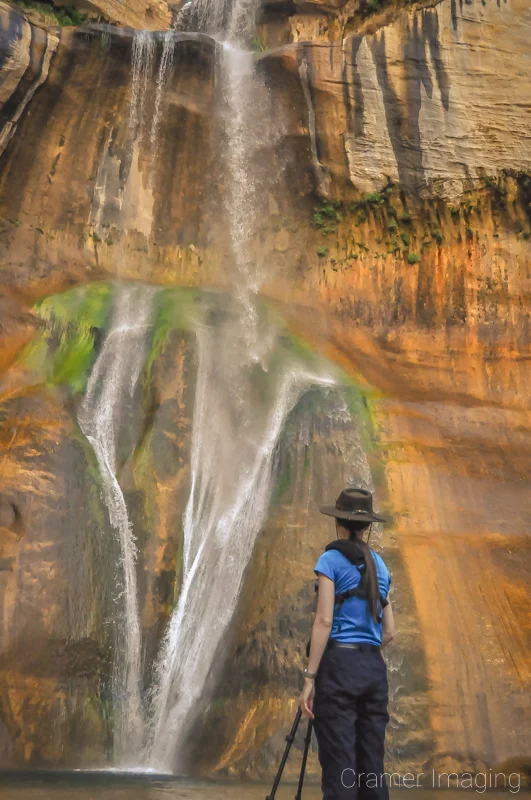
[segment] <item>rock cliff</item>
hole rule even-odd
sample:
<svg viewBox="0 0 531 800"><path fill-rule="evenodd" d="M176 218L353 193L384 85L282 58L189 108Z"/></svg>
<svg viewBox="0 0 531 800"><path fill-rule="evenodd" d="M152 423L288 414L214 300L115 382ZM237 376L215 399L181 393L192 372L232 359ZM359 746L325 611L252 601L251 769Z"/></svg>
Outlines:
<svg viewBox="0 0 531 800"><path fill-rule="evenodd" d="M396 679L389 755L394 768L477 769L522 761L530 748L521 731L531 682L528 641L531 624L525 600L529 562L531 420L529 412L531 221L530 61L531 9L525 0L445 0L406 8L394 3L373 14L360 4L268 4L263 17L258 65L275 104L271 121L282 133L262 149L260 168L278 171L276 186L262 200L253 252L269 275L262 294L284 321L285 335L340 366L351 382L351 399L380 502L394 522L380 538L395 579L400 639L390 657ZM216 43L207 36L178 33L154 151L149 132L131 147L131 31L104 25L44 31L2 5L0 208L0 389L3 453L0 462L0 682L0 755L7 764L102 765L111 746L108 682L112 645L105 624L113 599L101 590L101 570L114 556L97 467L76 423L76 410L108 323L112 281L117 277L162 287L139 405L142 423L124 449L119 473L141 549L138 568L147 669L172 604L179 554L178 524L186 501L195 349L182 310L206 291L226 287L229 255L219 152L223 142L216 100ZM254 776L269 774L283 745L282 730L289 724L312 600L311 569L329 532L316 507L348 478L345 424L339 412L315 403L290 417L276 465L277 484L267 523L258 541L227 651L240 667L228 667L195 740L205 743L192 757L202 771ZM153 69L147 114L155 112L157 71ZM283 552L281 569L273 569L273 553Z"/></svg>

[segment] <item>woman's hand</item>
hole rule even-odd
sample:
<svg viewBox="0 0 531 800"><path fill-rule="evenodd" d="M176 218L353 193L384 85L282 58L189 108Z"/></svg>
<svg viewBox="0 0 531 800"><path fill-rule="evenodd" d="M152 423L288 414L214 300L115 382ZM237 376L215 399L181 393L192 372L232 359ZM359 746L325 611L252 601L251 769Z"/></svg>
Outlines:
<svg viewBox="0 0 531 800"><path fill-rule="evenodd" d="M314 680L306 678L304 680L304 686L299 701L299 705L303 716L314 719L313 709L314 689Z"/></svg>

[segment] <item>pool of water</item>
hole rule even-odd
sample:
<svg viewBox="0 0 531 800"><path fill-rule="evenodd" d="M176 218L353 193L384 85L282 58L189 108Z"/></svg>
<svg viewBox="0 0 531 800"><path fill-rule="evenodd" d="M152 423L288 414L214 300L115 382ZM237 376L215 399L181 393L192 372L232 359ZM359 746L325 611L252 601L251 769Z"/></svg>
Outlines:
<svg viewBox="0 0 531 800"><path fill-rule="evenodd" d="M115 773L92 773L53 773L37 775L29 773L13 773L0 775L0 797L4 800L265 800L271 788L270 784L231 782L192 781L185 779L122 775ZM285 784L277 791L276 800L287 800L294 797L295 785ZM304 800L320 800L321 796L317 786L307 786L304 791Z"/></svg>
<svg viewBox="0 0 531 800"><path fill-rule="evenodd" d="M0 773L0 797L4 800L265 800L271 788L270 784L235 782L210 782L142 775L136 776L94 772L54 773L41 774L21 773ZM442 790L419 788L413 791L415 800L440 800ZM531 798L531 794L522 790L516 793L489 790L488 795L489 800L507 800L513 796ZM283 783L277 792L276 800L293 800L296 788L294 784ZM451 800L465 800L482 794L474 789L451 791ZM306 785L303 792L303 800L321 800L322 796L317 785ZM405 800L406 794L411 793L411 789L396 789L391 793L394 800Z"/></svg>

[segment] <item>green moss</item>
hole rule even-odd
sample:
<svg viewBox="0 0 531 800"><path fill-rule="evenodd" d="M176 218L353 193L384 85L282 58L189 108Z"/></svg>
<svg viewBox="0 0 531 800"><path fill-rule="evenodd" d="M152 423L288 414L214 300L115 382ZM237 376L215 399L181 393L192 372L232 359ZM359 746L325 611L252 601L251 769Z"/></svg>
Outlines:
<svg viewBox="0 0 531 800"><path fill-rule="evenodd" d="M21 361L27 369L33 372L37 383L44 383L49 386L66 385L74 392L80 392L84 390L94 355L95 333L97 329L105 326L110 307L110 286L105 283L97 283L45 298L34 307L34 311L46 324L21 355Z"/></svg>
<svg viewBox="0 0 531 800"><path fill-rule="evenodd" d="M326 257L328 253L328 249L322 246L317 248L317 254L319 258L324 258Z"/></svg>
<svg viewBox="0 0 531 800"><path fill-rule="evenodd" d="M149 379L153 364L165 347L168 335L171 330L190 330L193 313L197 306L201 293L200 289L190 288L160 290L156 293L152 318L152 332L150 348L146 360L146 375Z"/></svg>
<svg viewBox="0 0 531 800"><path fill-rule="evenodd" d="M409 246L410 242L410 234L406 231L402 231L400 234L400 238L405 246Z"/></svg>
<svg viewBox="0 0 531 800"><path fill-rule="evenodd" d="M326 202L314 207L313 222L314 227L320 229L325 236L336 231L336 223L342 222L343 217L339 210L341 207L341 201L333 201L331 202Z"/></svg>
<svg viewBox="0 0 531 800"><path fill-rule="evenodd" d="M439 245L442 244L443 240L443 235L441 231L437 229L435 229L432 233L432 237Z"/></svg>
<svg viewBox="0 0 531 800"><path fill-rule="evenodd" d="M73 322L77 325L83 327L101 327L106 321L110 304L111 286L105 282L100 282L81 287L77 287L60 294L48 297L37 303L33 310L43 319L48 322L58 321L66 326Z"/></svg>
<svg viewBox="0 0 531 800"><path fill-rule="evenodd" d="M64 337L52 361L52 369L48 379L48 384L69 384L75 392L84 390L86 382L86 376L92 363L94 340L93 336L84 330L74 337L70 336Z"/></svg>
<svg viewBox="0 0 531 800"><path fill-rule="evenodd" d="M87 15L80 12L75 7L56 7L52 2L40 2L37 0L11 0L11 4L16 8L24 12L28 12L32 11L38 13L52 24L56 24L60 26L77 26L86 24L89 19Z"/></svg>
<svg viewBox="0 0 531 800"><path fill-rule="evenodd" d="M370 192L363 195L363 201L369 204L374 205L380 204L385 202L385 197L381 193L377 192Z"/></svg>
<svg viewBox="0 0 531 800"><path fill-rule="evenodd" d="M412 265L416 264L420 262L420 257L417 253L411 252L407 255L407 260L410 265Z"/></svg>

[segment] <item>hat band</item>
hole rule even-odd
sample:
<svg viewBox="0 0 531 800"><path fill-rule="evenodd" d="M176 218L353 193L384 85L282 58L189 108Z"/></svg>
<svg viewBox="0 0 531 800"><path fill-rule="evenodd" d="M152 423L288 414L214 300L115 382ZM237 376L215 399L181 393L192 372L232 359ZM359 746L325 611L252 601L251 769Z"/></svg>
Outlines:
<svg viewBox="0 0 531 800"><path fill-rule="evenodd" d="M348 508L344 506L336 505L337 510L339 510L351 513L372 514L374 513L372 511L368 511L365 509L356 509Z"/></svg>

